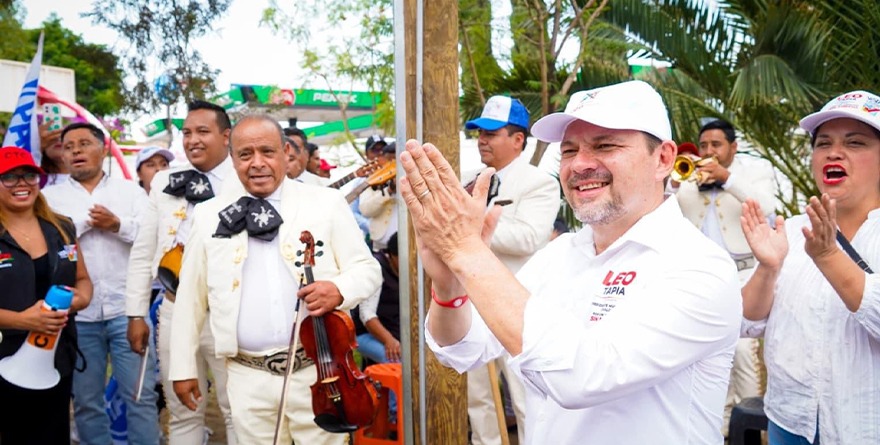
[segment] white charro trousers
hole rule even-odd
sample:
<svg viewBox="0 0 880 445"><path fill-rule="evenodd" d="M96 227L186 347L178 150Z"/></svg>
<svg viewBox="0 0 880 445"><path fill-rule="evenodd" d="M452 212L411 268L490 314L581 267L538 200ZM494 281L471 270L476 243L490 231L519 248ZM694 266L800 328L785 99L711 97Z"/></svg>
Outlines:
<svg viewBox="0 0 880 445"><path fill-rule="evenodd" d="M725 403L722 430L724 437L728 437L729 422L732 408L743 399L760 396L760 383L758 373L758 340L750 338L741 338L737 341L730 377L728 391ZM737 272L741 285L745 285L752 273L752 269L744 269Z"/></svg>
<svg viewBox="0 0 880 445"><path fill-rule="evenodd" d="M227 363L228 381L227 388L237 437L239 444L258 445L272 445L283 383L283 377L248 367L228 359ZM291 374L287 392L286 417L282 424L280 443L289 445L293 440L296 445L342 445L347 443L348 434L334 434L324 431L315 424L311 401L312 397L310 387L317 380L316 366L308 366Z"/></svg>
<svg viewBox="0 0 880 445"><path fill-rule="evenodd" d="M487 365L467 372L468 408L468 413L472 435L471 439L472 445L501 445L501 438ZM520 445L525 443L525 390L523 384L517 375L508 369L506 356L495 360L496 370L504 373L517 421L517 433Z"/></svg>
<svg viewBox="0 0 880 445"><path fill-rule="evenodd" d="M213 383L221 413L225 421L228 445L237 445L226 387L226 360L216 358L214 354L214 341L208 317L201 333L197 360L199 388L203 398L196 411L191 411L180 402L174 392L172 383L169 379L170 347L171 337L170 329L174 306L174 302L164 299L159 309L158 352L163 389L169 414L169 428L168 445L202 445L204 441L208 383L207 370L210 369L213 376Z"/></svg>

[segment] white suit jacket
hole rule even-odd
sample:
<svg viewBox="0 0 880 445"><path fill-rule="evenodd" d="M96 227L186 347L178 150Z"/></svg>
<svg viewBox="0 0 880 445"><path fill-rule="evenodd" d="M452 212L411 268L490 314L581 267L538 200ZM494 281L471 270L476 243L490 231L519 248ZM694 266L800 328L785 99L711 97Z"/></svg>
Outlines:
<svg viewBox="0 0 880 445"><path fill-rule="evenodd" d="M555 219L560 207L560 189L558 181L552 176L531 165L525 159L517 158L509 167L500 183L497 200L511 200L512 203L503 207L500 219L491 241L491 249L502 262L515 274L533 254L547 243L550 237ZM477 175L478 171L463 175L463 183L468 183Z"/></svg>
<svg viewBox="0 0 880 445"><path fill-rule="evenodd" d="M369 219L370 237L373 240L379 240L383 238L391 223L391 219L397 217L395 206L396 195L390 192L389 188L384 188L377 190L369 188L360 195L359 205L359 209L362 215Z"/></svg>
<svg viewBox="0 0 880 445"><path fill-rule="evenodd" d="M152 283L156 277L159 263L163 256L174 247L177 232L182 222L193 215L188 214L188 203L184 197L178 197L162 192L168 184L170 174L194 168L188 164L157 172L151 183L151 191L149 197L149 204L143 216L138 233L131 250L128 269L126 292L126 316L144 316L148 314ZM230 162L219 164L229 169L223 173L225 184L238 183Z"/></svg>
<svg viewBox="0 0 880 445"><path fill-rule="evenodd" d="M742 203L749 198L756 200L766 215L773 215L775 211L775 201L776 183L773 171L765 162L751 162L746 165L736 157L729 168L730 174L736 176L728 188L718 191L715 201L716 213L726 247L729 253L737 255L750 254L750 249L741 228ZM701 230L707 209L711 202L711 192L700 192L696 183L692 181L681 183L676 194L684 216Z"/></svg>
<svg viewBox="0 0 880 445"><path fill-rule="evenodd" d="M238 352L237 332L243 264L248 254L248 236L246 230L227 239L213 237L219 222L218 212L245 195L243 189L238 193L225 186L222 195L198 205L194 212L193 227L185 250L172 325L170 376L172 380L183 380L197 377L196 354L199 343L199 335L210 307L210 321L215 340L215 351L218 358L235 356ZM343 298L339 310L349 310L378 290L382 281L381 269L371 254L343 196L338 190L312 186L285 178L278 211L284 221L279 230L280 254L293 277L300 277L302 269L294 264L303 259L296 254L303 247L298 238L303 230L309 230L316 240L324 241L322 256L316 258L314 270L315 280L329 280L337 286Z"/></svg>

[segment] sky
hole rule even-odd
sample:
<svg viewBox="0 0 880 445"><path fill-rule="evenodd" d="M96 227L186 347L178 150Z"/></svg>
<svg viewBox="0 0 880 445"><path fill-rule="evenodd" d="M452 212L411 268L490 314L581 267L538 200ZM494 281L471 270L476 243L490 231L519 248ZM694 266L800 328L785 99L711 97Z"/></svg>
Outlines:
<svg viewBox="0 0 880 445"><path fill-rule="evenodd" d="M309 88L326 89L321 81L313 80L302 66L302 49L259 23L264 9L269 5L269 0L233 0L225 15L215 24L212 32L195 42L195 46L209 66L219 70L219 75L215 82L218 91L226 91L232 83L274 85L287 88ZM115 32L107 28L92 24L90 19L79 16L91 9L91 0L23 0L26 11L24 26L28 28L36 28L53 13L60 17L64 26L81 35L86 42L104 44L116 53L125 48ZM140 129L153 120L164 117L164 112L157 112L148 115L128 117L132 122L132 134L137 141L143 139ZM496 26L502 29L509 13L507 3L493 1ZM312 37L312 41L324 43L346 31L324 29L317 23L312 28L325 34ZM512 41L496 32L494 45L497 52L509 52ZM479 159L475 150L462 150L462 165L479 164ZM173 113L179 117L186 113L182 106ZM156 65L153 75L158 76L161 72ZM462 141L467 144L473 141Z"/></svg>
<svg viewBox="0 0 880 445"><path fill-rule="evenodd" d="M209 65L221 71L215 85L222 91L234 83L267 84L296 88L302 86L305 70L300 67L302 51L283 37L273 34L272 30L259 24L263 9L268 6L268 0L234 0L224 17L216 23L213 32L195 42L195 46ZM116 32L92 23L90 19L80 17L81 13L89 11L91 7L91 0L28 0L24 2L27 12L25 28L36 28L53 12L61 18L64 26L82 35L86 42L104 44L113 49L118 45Z"/></svg>
<svg viewBox="0 0 880 445"><path fill-rule="evenodd" d="M259 24L263 11L269 4L269 0L234 0L225 15L215 23L214 29L205 36L195 41L195 46L209 66L220 71L215 83L218 92L227 91L232 84L251 84L274 85L287 88L314 87L323 89L321 85L307 81L307 71L301 67L302 50L267 27ZM86 42L105 45L118 55L127 47L114 31L102 26L92 24L90 19L79 16L91 9L91 0L24 0L26 12L24 28L36 28L53 13L60 17L64 26L81 35ZM154 120L165 116L163 110L144 115L126 116L132 123L132 136L138 141L145 137L140 130ZM173 114L178 117L186 113L182 103ZM153 76L157 76L162 72L158 65L151 67Z"/></svg>

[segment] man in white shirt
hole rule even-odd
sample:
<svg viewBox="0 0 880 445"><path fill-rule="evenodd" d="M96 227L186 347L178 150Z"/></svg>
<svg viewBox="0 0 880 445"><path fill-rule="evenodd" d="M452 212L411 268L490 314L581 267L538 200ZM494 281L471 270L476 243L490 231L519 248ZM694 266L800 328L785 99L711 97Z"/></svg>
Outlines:
<svg viewBox="0 0 880 445"><path fill-rule="evenodd" d="M441 361L463 373L507 352L512 356L508 365L523 377L527 400L526 443L722 444L721 416L735 342L738 337L742 308L734 264L728 255L683 219L675 197L664 196L664 180L672 169L676 151L665 106L660 97L646 82L632 81L574 94L564 112L548 115L534 124L531 132L541 140L561 142L560 180L567 200L586 227L575 234L563 234L537 253L514 277L481 238L481 230L488 236L500 210L494 209L484 216L490 172L479 175L473 199L457 184L453 171L436 148L410 141L400 159L408 176L399 183L420 241L421 260L433 280L433 299L426 324L427 341ZM681 256L681 245L688 246L690 254Z"/></svg>
<svg viewBox="0 0 880 445"><path fill-rule="evenodd" d="M151 283L159 276L166 288L159 312L158 350L163 389L169 413L169 439L172 445L202 445L206 433L205 416L207 401L201 400L196 411L189 410L176 399L169 376L171 329L176 296L173 282L179 270L172 270L163 263L175 255L186 245L188 236L191 231L193 211L196 205L218 194L228 182L236 183L231 160L228 155L228 138L231 126L229 118L221 106L202 101L194 101L188 105L188 113L183 126L183 147L189 163L156 174L153 180L147 209L141 221L141 228L132 248L128 271L128 283L126 291L126 313L128 317L128 339L133 352L143 353L149 334L149 328L144 319L149 313ZM207 326L201 331L199 347L194 357L198 364L198 379L202 393L208 389L207 370L211 370L218 403L226 425L228 444L236 444L226 388L226 362L214 355L212 330Z"/></svg>
<svg viewBox="0 0 880 445"><path fill-rule="evenodd" d="M227 359L227 390L239 444L272 444L284 373L292 365L286 409L280 433L281 443L316 444L344 444L346 435L328 433L315 425L310 386L316 383L317 371L300 347L292 358L287 356L297 297L302 298L301 309L316 317L335 309L348 310L377 290L381 282L381 271L361 238L361 234L340 191L301 183L286 178L288 154L280 126L268 116L250 115L237 122L230 135L231 156L238 178L237 187L226 187L223 194L196 207L181 272L172 331L170 378L180 402L194 410L202 395L197 380L195 354L206 315L210 309L216 357ZM312 267L316 281L299 289L303 258L296 253L304 248L299 239L305 229L311 232L322 253Z"/></svg>
<svg viewBox="0 0 880 445"><path fill-rule="evenodd" d="M741 227L742 205L747 199L757 200L769 216L773 214L776 185L773 171L769 166L757 160L746 165L736 157L737 147L735 128L725 120L716 120L703 125L699 133L699 155L703 157L714 157L714 160L696 168L701 181L686 181L680 185L670 181L678 199L684 216L709 238L728 252L738 267L740 282L744 284L756 264ZM726 437L731 408L742 399L759 396L760 387L757 365L758 340L744 338L738 340L725 407L722 431Z"/></svg>
<svg viewBox="0 0 880 445"><path fill-rule="evenodd" d="M493 96L488 99L480 117L466 123L466 129L479 131L478 144L481 160L487 167L494 168L498 184L496 201L511 201L503 208L490 245L492 251L512 273L516 273L534 253L549 241L554 220L559 211L560 193L558 180L528 163L521 155L526 146L530 118L528 111L519 99L503 96ZM468 410L472 434L471 439L474 445L501 445L501 440L488 365L467 372ZM495 360L496 365L504 374L517 421L519 444L525 441L525 391L519 377L508 369L506 356ZM463 174L463 182L468 183L476 177L479 171Z"/></svg>
<svg viewBox="0 0 880 445"><path fill-rule="evenodd" d="M85 363L84 370L75 372L73 381L74 415L81 444L111 444L110 421L106 413L103 397L105 387L108 355L122 397L126 402L126 416L128 423L128 439L131 444L156 444L160 440L156 403L158 396L155 390L155 347L149 359L140 399L135 402L141 358L130 350L126 337L125 298L126 272L130 251L147 204L146 194L135 182L111 178L102 171L103 161L108 153L102 130L88 123L75 123L66 127L62 133L63 160L70 174L68 180L43 190L50 207L73 220L84 255L93 258L89 263L89 272L94 288L91 304L77 315L78 345Z"/></svg>

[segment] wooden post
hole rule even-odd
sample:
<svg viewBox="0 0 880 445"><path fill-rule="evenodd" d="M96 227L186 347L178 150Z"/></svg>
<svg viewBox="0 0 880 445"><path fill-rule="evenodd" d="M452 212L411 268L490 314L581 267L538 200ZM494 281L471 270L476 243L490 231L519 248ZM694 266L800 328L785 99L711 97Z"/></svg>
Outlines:
<svg viewBox="0 0 880 445"><path fill-rule="evenodd" d="M418 139L435 144L455 168L459 169L459 141L460 119L459 115L458 42L458 0L400 0L403 4L402 11L403 15L405 56L405 76L397 76L398 81L405 79L405 99L403 105L398 101L397 114L405 113L405 139ZM405 381L409 382L411 394L411 425L407 425L407 443L422 445L467 443L467 404L466 379L454 371L441 365L423 343L424 315L430 303L430 284L426 278L420 281L415 238L411 224L399 226L407 231L407 264L409 299L409 307L402 306L401 310L409 310L408 341L402 342L408 362L404 367Z"/></svg>

